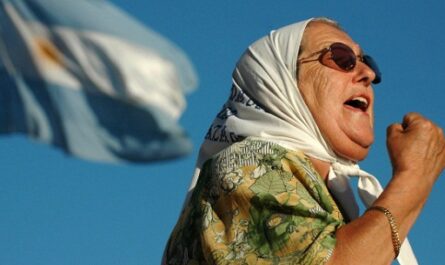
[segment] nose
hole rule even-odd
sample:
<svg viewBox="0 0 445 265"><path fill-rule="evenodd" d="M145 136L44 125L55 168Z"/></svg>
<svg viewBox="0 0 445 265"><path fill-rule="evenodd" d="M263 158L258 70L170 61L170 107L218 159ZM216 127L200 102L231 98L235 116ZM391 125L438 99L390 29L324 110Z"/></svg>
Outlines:
<svg viewBox="0 0 445 265"><path fill-rule="evenodd" d="M367 86L368 86L374 81L376 77L376 73L367 65L361 61L357 61L357 64L354 70L354 76L353 81L356 83L364 83L366 87Z"/></svg>

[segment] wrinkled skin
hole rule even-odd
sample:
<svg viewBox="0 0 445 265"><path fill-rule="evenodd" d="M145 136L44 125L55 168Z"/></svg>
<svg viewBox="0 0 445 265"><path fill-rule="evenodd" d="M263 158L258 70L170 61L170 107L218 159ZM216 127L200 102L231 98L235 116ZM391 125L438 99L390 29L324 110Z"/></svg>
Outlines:
<svg viewBox="0 0 445 265"><path fill-rule="evenodd" d="M353 71L349 72L342 72L323 65L317 61L299 64L298 83L301 92L323 136L334 151L339 155L356 162L365 158L374 139L373 126L373 108L374 96L371 84L375 77L374 72L362 62L358 62ZM319 22L312 22L305 32L302 44L303 49L298 58L305 58L318 51L329 46L332 42L341 42L352 48L357 56L361 53L360 47L344 32L330 25ZM364 97L370 101L366 111L354 108L344 103L349 99L359 96Z"/></svg>
<svg viewBox="0 0 445 265"><path fill-rule="evenodd" d="M373 128L373 105L374 97L371 83L375 76L371 69L359 62L352 72L342 72L325 66L316 60L299 65L298 84L301 92L322 134L335 153L350 160L359 161L365 158L374 139ZM417 113L408 113L403 117L403 121L390 125L387 130L387 146L393 169L393 176L381 195L372 205L388 208L396 220L398 230L402 243L418 217L430 193L435 182L445 167L445 139L443 130L431 121ZM343 265L347 264L376 265L390 264L394 258L394 253L388 221L383 213L376 211L367 211L360 217L340 227L336 232L336 244L333 254L327 263L328 265L339 264ZM350 46L356 54L360 54L360 48L347 34L331 25L320 22L312 22L303 35L301 59L328 46L334 42L342 42ZM366 109L355 109L345 103L349 98L358 96L364 97L370 102ZM330 164L316 159L311 159L322 177L326 177Z"/></svg>

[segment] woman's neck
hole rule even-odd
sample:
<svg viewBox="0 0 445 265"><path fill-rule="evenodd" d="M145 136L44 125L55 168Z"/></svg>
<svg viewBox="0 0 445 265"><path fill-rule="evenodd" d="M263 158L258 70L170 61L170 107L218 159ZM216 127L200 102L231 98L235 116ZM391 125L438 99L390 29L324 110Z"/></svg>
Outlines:
<svg viewBox="0 0 445 265"><path fill-rule="evenodd" d="M330 168L330 163L325 161L320 160L312 157L309 157L315 169L323 179L324 180L326 181L327 179Z"/></svg>

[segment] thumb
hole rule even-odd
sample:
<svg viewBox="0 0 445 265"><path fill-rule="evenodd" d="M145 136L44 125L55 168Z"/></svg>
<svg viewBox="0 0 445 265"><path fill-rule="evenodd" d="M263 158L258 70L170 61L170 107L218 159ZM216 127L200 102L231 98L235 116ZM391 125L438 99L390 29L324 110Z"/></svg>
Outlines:
<svg viewBox="0 0 445 265"><path fill-rule="evenodd" d="M417 121L418 120L420 120L424 117L418 113L416 113L412 112L405 115L403 119L402 126L404 130L408 129L410 126L411 125Z"/></svg>
<svg viewBox="0 0 445 265"><path fill-rule="evenodd" d="M399 134L403 132L404 130L404 128L402 124L398 123L394 123L387 127L387 137L390 137L394 135L395 134Z"/></svg>

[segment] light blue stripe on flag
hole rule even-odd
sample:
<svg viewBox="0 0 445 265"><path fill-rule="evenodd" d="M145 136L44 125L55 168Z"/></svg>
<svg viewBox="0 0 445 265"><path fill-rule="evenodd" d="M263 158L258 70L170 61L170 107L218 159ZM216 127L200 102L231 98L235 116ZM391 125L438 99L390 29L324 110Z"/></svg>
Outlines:
<svg viewBox="0 0 445 265"><path fill-rule="evenodd" d="M70 0L0 0L0 105L0 133L22 132L42 141L61 147L68 153L84 158L111 162L128 161L140 162L178 157L190 153L191 143L177 123L185 105L184 93L193 89L197 82L193 68L186 56L181 50L158 34L144 27L105 1Z"/></svg>

